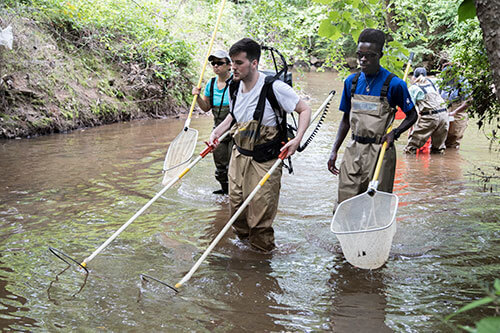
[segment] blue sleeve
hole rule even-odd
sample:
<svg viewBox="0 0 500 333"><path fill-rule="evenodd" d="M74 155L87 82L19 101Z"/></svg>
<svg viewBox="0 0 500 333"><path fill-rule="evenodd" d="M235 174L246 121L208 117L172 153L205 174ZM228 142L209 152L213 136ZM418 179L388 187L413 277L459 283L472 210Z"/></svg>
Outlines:
<svg viewBox="0 0 500 333"><path fill-rule="evenodd" d="M405 114L406 113L411 110L414 106L409 93L406 83L402 79L395 77L390 84L388 95L388 99L391 107L399 106L402 110Z"/></svg>
<svg viewBox="0 0 500 333"><path fill-rule="evenodd" d="M211 81L212 80L208 81L206 85L205 84L204 94L206 97L210 97L210 86Z"/></svg>
<svg viewBox="0 0 500 333"><path fill-rule="evenodd" d="M349 113L351 109L351 92L352 80L353 76L349 76L344 82L344 86L342 95L339 108L340 111L347 112Z"/></svg>

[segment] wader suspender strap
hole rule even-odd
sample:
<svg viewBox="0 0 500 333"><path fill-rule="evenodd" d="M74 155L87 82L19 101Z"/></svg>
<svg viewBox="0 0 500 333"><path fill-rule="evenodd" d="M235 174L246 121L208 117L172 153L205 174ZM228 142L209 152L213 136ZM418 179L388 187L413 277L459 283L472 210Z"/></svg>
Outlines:
<svg viewBox="0 0 500 333"><path fill-rule="evenodd" d="M383 86L382 87L380 97L380 98L382 102L384 98L388 96L387 95L389 87L391 81L396 75L392 73L391 72L384 82Z"/></svg>
<svg viewBox="0 0 500 333"><path fill-rule="evenodd" d="M389 74L389 75L384 82L384 83L381 90L380 97L382 101L384 97L387 97L387 95L389 87L391 81L396 75L392 73ZM351 99L355 93L357 86L358 81L361 73L357 73L353 79L352 81L351 90Z"/></svg>
<svg viewBox="0 0 500 333"><path fill-rule="evenodd" d="M213 77L210 82L210 107L213 108L214 104L214 85L216 81L216 77Z"/></svg>
<svg viewBox="0 0 500 333"><path fill-rule="evenodd" d="M358 72L353 79L352 83L351 84L351 98L352 98L355 92L357 85L357 83L361 73L359 72Z"/></svg>
<svg viewBox="0 0 500 333"><path fill-rule="evenodd" d="M380 100L383 101L387 96L388 91L391 80L397 75L390 73L384 82L384 83L381 90L380 96ZM359 136L352 134L352 139L362 144L366 144L379 143L377 139L376 138L366 137ZM351 99L354 94L356 90L357 86L358 78L359 80L360 73L357 73L353 79L351 89Z"/></svg>
<svg viewBox="0 0 500 333"><path fill-rule="evenodd" d="M216 83L216 77L213 77L210 82L211 83L210 90L210 105L213 112L214 96L214 86ZM217 118L219 118L222 107L223 106L224 98L226 91L229 85L229 80L231 80L232 76L226 81L226 83L221 98L221 100L217 114Z"/></svg>
<svg viewBox="0 0 500 333"><path fill-rule="evenodd" d="M431 80L427 79L427 83L428 82L431 84L422 85L424 86L418 85L418 86L426 95L428 92L426 88L430 87L431 86L432 86L435 92L438 93L439 93L435 86Z"/></svg>

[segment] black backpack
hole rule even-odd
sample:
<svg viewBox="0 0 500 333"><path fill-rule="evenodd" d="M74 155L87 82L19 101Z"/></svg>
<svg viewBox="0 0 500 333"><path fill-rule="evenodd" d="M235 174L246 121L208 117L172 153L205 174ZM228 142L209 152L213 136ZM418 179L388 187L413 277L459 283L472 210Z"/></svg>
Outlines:
<svg viewBox="0 0 500 333"><path fill-rule="evenodd" d="M280 79L292 87L292 73L288 73L288 66L282 54L274 48L270 47L262 46L262 50L270 50L275 67L275 72L271 71L260 71L266 75L265 80L254 115L254 120L258 120L259 127L255 135L257 139L260 134L260 126L263 117L265 106L265 100L269 102L275 113L279 133L276 139L257 146L253 152L246 151L237 146L239 151L246 155L251 155L258 162L264 162L276 158L279 154L283 143L293 138L297 128L287 124L287 114L280 106L272 88L273 82ZM236 81L230 80L228 86L233 108L236 102L240 82ZM283 68L278 71L274 55L274 51L279 54L283 63ZM289 159L289 166L285 166L292 172L291 163Z"/></svg>

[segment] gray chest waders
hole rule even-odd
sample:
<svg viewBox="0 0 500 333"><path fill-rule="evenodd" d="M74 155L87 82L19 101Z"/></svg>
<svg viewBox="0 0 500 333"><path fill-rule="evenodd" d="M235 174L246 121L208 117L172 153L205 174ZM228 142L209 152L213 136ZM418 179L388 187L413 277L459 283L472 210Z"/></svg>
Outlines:
<svg viewBox="0 0 500 333"><path fill-rule="evenodd" d="M418 108L419 114L422 116L439 114L447 111L446 103L438 92L432 81L428 80L428 83L424 84L416 84L425 94L425 99L421 100L416 103Z"/></svg>
<svg viewBox="0 0 500 333"><path fill-rule="evenodd" d="M352 81L351 96L350 126L352 133L352 139L346 148L340 168L338 194L338 203L366 191L373 174L381 146L381 140L394 119L395 110L391 108L387 99L387 94L390 82L395 75L391 73L384 82L380 96L372 96L355 94L356 87L359 74ZM391 193L393 187L396 158L396 152L394 146L388 148L384 156L383 167L380 174L379 190Z"/></svg>

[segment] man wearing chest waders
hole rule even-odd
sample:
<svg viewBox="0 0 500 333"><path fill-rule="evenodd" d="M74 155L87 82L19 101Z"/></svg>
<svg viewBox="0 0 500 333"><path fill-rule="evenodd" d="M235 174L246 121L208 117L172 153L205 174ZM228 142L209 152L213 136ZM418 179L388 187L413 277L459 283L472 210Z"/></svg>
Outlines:
<svg viewBox="0 0 500 333"><path fill-rule="evenodd" d="M375 29L365 29L359 36L356 54L361 68L361 73L352 74L344 82L344 88L339 109L344 112L337 134L328 163L328 170L335 175L339 175L338 196L337 204L343 201L366 191L373 175L380 149L383 142L387 141L388 145L380 173L378 190L392 193L395 172L396 158L396 152L393 143L405 131L415 123L417 116L414 105L410 98L406 83L384 68L380 66L380 59L383 55L382 51L385 41L385 36L382 31ZM352 132L352 138L346 148L339 171L336 165L338 151L350 128ZM406 115L400 126L386 134L387 130L394 120L396 106L400 107Z"/></svg>
<svg viewBox="0 0 500 333"><path fill-rule="evenodd" d="M311 109L294 91L289 85L259 72L258 68L261 50L260 45L250 38L244 38L233 45L228 52L232 60L233 79L230 85L230 113L222 123L214 129L210 137L210 144L217 144L217 139L231 127L234 143L229 168L229 193L231 214L234 214L276 161L281 150L288 149L286 158L295 152L310 121ZM282 171L280 166L263 185L245 210L233 224L234 231L241 240L248 240L252 247L262 251L270 251L275 247L272 223L277 211ZM286 133L282 129L282 118L286 119L286 114L295 111L299 114L299 122L296 137L286 143ZM275 101L270 103L269 98ZM275 106L274 110L271 103Z"/></svg>
<svg viewBox="0 0 500 333"><path fill-rule="evenodd" d="M447 137L449 125L447 107L446 103L441 96L434 81L427 77L427 70L421 66L415 69L412 79L413 84L409 87L409 92L419 114L418 120L411 130L409 136L408 143L403 151L408 154L415 154L419 148L421 148L431 137L431 153L438 153L443 154L446 147L445 142Z"/></svg>
<svg viewBox="0 0 500 333"><path fill-rule="evenodd" d="M228 53L223 50L217 50L210 55L208 59L211 63L214 72L217 76L212 78L205 86L204 94L200 95L202 89L194 86L191 94L200 96L197 101L201 109L206 112L211 110L214 118L214 128L220 124L225 119L229 112L229 94L226 81L230 80L231 74L231 61ZM215 176L216 180L221 184L221 189L214 191L213 194L228 194L228 167L233 143L229 136L225 138L213 152L214 163L216 167Z"/></svg>

